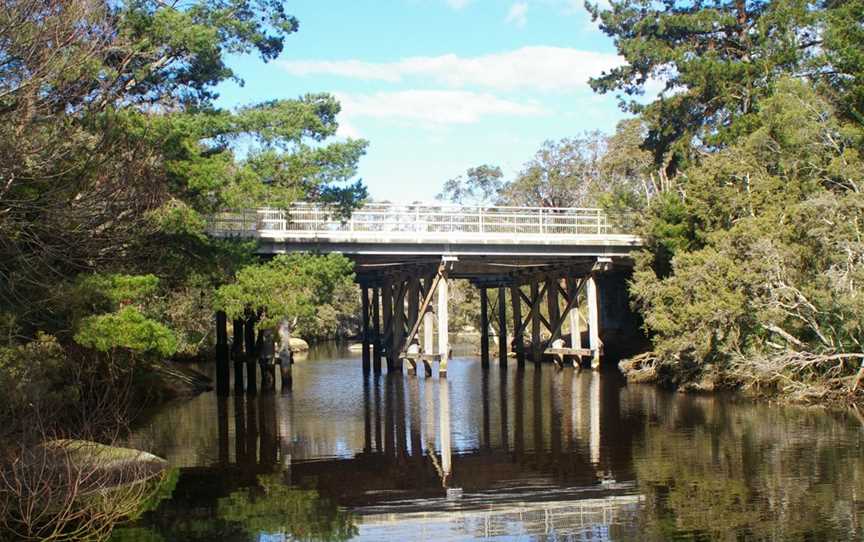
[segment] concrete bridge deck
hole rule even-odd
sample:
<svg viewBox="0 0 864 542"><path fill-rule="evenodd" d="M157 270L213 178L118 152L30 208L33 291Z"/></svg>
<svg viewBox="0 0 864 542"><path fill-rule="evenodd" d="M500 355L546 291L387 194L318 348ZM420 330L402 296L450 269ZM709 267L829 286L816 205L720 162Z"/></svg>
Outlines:
<svg viewBox="0 0 864 542"><path fill-rule="evenodd" d="M321 252L338 252L353 256L371 255L414 256L418 255L575 257L582 256L626 257L640 242L638 237L626 231L626 227L609 218L602 210L589 208L549 208L460 206L427 204L368 204L346 216L333 207L296 203L285 209L259 209L221 212L211 217L208 230L212 236L259 239L261 252L274 254L306 250Z"/></svg>

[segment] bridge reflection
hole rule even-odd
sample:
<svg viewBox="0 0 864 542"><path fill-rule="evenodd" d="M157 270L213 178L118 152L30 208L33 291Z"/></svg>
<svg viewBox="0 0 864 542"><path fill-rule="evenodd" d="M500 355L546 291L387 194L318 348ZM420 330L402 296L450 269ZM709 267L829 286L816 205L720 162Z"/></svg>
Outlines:
<svg viewBox="0 0 864 542"><path fill-rule="evenodd" d="M400 374L364 378L362 396L362 444L316 432L322 430L303 407L304 416L295 416L295 400L290 396L231 397L217 399L218 461L182 469L182 483L212 485L202 479L215 476L225 485L221 493L255 482L257 474L284 471L286 483L292 484L314 479L316 488L345 506L373 506L392 500L445 495L446 488L460 488L467 493L504 487L518 495L523 487L598 486L607 487L619 480L631 480L629 453L622 456L622 438L633 438L627 427L621 431L604 420L618 420L618 379L601 373L568 371L554 373L486 371L481 376L480 411L467 417L462 412L455 436L459 447L454 447L451 405L452 384L445 379L406 379ZM603 445L607 437L616 440L614 448ZM464 409L465 399L459 396L454 404ZM341 450L348 452L342 457L332 457Z"/></svg>

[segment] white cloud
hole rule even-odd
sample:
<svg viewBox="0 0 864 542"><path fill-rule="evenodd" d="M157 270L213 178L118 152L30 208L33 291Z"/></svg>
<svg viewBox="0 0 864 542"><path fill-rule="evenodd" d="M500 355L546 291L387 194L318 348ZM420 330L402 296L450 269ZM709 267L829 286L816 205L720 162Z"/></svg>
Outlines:
<svg viewBox="0 0 864 542"><path fill-rule="evenodd" d="M522 103L499 98L491 94L466 91L440 90L407 90L405 91L381 92L367 94L335 93L342 106L344 124L352 125L355 119L363 117L417 122L428 127L455 124L472 124L488 116L536 116L544 114L544 110L535 103Z"/></svg>
<svg viewBox="0 0 864 542"><path fill-rule="evenodd" d="M620 65L624 61L617 55L561 47L531 46L507 52L471 57L462 57L452 54L430 57L409 57L397 61L376 63L358 60L302 60L281 62L281 66L295 76L331 75L364 80L376 80L394 83L402 81L406 78L423 78L453 87L479 86L499 90L529 89L542 90L564 90L585 89L589 77L599 75L601 71Z"/></svg>
<svg viewBox="0 0 864 542"><path fill-rule="evenodd" d="M505 19L505 22L514 24L519 27L524 27L527 22L528 3L524 1L520 2L516 2L511 6Z"/></svg>
<svg viewBox="0 0 864 542"><path fill-rule="evenodd" d="M358 130L353 123L344 116L339 118L339 123L336 134L339 137L354 139L358 139L362 137L359 130Z"/></svg>

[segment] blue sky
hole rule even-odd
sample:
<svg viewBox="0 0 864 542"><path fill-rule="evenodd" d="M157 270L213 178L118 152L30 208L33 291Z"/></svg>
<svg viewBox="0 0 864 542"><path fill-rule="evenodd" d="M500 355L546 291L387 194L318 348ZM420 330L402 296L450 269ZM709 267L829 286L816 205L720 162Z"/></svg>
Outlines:
<svg viewBox="0 0 864 542"><path fill-rule="evenodd" d="M220 87L220 105L230 107L283 98L293 98L309 92L331 92L340 99L344 110L340 115L340 137L361 137L371 142L366 156L360 162L359 173L374 199L397 201L432 201L446 180L484 163L499 165L510 179L546 140L575 136L589 129L610 132L623 116L613 95L594 95L587 84L588 77L621 62L610 39L597 29L578 0L296 0L289 2L289 11L300 20L300 31L290 37L280 58L267 64L252 56L233 58L230 65L246 84L242 87L232 83Z"/></svg>

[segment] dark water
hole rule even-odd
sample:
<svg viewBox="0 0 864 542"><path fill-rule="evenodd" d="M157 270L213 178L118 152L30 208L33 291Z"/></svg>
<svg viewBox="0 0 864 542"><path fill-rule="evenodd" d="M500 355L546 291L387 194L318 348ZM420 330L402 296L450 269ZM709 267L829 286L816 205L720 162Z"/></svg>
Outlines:
<svg viewBox="0 0 864 542"><path fill-rule="evenodd" d="M777 407L720 397L694 397L664 392L648 386L625 386L617 374L533 368L482 371L477 358L463 357L451 361L447 380L394 375L363 380L357 355L322 347L296 363L292 393L221 400L211 393L167 406L134 436L133 442L167 458L177 470L175 486L166 488L165 499L133 525L117 530L114 541L443 540L864 540L864 456L861 421L855 414Z"/></svg>

